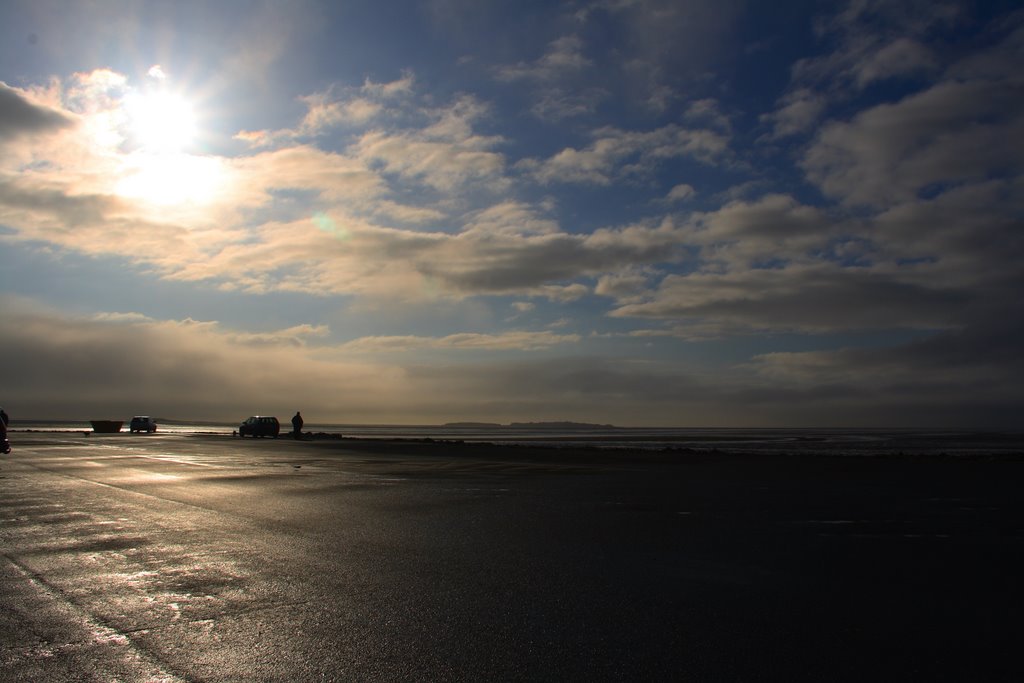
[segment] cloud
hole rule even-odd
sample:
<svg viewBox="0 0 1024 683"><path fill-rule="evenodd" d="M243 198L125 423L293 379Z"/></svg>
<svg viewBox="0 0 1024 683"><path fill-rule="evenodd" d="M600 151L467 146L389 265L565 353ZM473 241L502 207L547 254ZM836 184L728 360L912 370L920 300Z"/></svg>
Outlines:
<svg viewBox="0 0 1024 683"><path fill-rule="evenodd" d="M879 105L857 114L850 122L833 121L821 129L803 158L802 165L810 179L829 196L850 204L880 207L914 199L931 186L953 185L984 180L993 174L1020 173L1024 153L1024 92L1005 83L980 81L968 82L946 81L904 98L897 103Z"/></svg>
<svg viewBox="0 0 1024 683"><path fill-rule="evenodd" d="M509 420L554 419L567 414L559 398L537 395L521 375L513 393L501 388L507 377L517 377L518 362L477 363L466 361L466 350L503 353L576 344L578 337L547 332L523 332L494 335L462 334L433 339L420 337L368 339L339 347L287 342L292 337L320 337L318 326L302 326L260 336L227 329L217 323L152 319L124 314L81 319L41 307L33 301L4 299L5 325L0 331L0 355L19 360L5 371L4 386L8 411L23 418L118 418L143 412L170 418L239 421L251 413L289 414L300 406L308 421L424 423L483 417L482 405L493 404L495 395L508 395L511 404L502 416ZM402 365L373 359L374 348L389 354L405 349L439 348L460 351L456 364Z"/></svg>
<svg viewBox="0 0 1024 683"><path fill-rule="evenodd" d="M612 313L616 316L648 318L704 324L702 328L733 333L793 332L816 333L896 329L934 329L948 326L951 320L963 320L977 297L965 291L920 281L928 278L903 278L901 273L823 265L793 266L782 269L761 269L729 274L704 273L666 276L648 301L621 306Z"/></svg>
<svg viewBox="0 0 1024 683"><path fill-rule="evenodd" d="M831 106L847 102L871 86L886 81L907 80L936 73L942 68L941 52L927 43L955 23L957 12L951 5L927 2L888 3L875 0L860 0L846 4L846 8L829 18L818 21L818 37L830 50L825 54L799 60L793 65L791 83L786 93L778 99L776 109L761 116L761 120L773 128L765 139L776 140L810 131Z"/></svg>
<svg viewBox="0 0 1024 683"><path fill-rule="evenodd" d="M254 148L265 147L273 143L273 132L265 129L256 131L242 130L234 134L233 139L241 141Z"/></svg>
<svg viewBox="0 0 1024 683"><path fill-rule="evenodd" d="M674 186L669 192L666 197L666 200L670 202L684 202L690 200L696 195L696 191L691 185L683 183Z"/></svg>
<svg viewBox="0 0 1024 683"><path fill-rule="evenodd" d="M567 300L579 298L589 290L585 285L573 280L598 276L608 270L672 261L683 257L678 251L680 233L670 221L653 225L642 224L600 229L589 235L548 231L529 234L519 234L471 229L461 234L438 242L424 258L416 260L418 270L453 292L503 294L521 294Z"/></svg>
<svg viewBox="0 0 1024 683"><path fill-rule="evenodd" d="M914 40L904 37L893 40L863 59L854 69L854 79L858 87L863 88L874 82L894 77L907 76L935 70L938 65L938 61L927 47Z"/></svg>
<svg viewBox="0 0 1024 683"><path fill-rule="evenodd" d="M383 109L382 105L366 99L355 99L344 103L327 101L321 96L308 96L303 99L309 108L299 127L299 135L314 135L343 123L363 124L371 120L379 114Z"/></svg>
<svg viewBox="0 0 1024 683"><path fill-rule="evenodd" d="M602 268L603 264L666 256L663 248L636 240L644 235L609 235L591 244L586 237L554 233L529 234L503 233L499 223L479 224L462 234L432 233L383 228L333 210L319 218L286 223L265 223L245 240L225 245L201 258L188 259L165 275L176 279L207 280L230 288L256 292L283 291L357 294L394 302L502 293L546 297L562 300L580 297L588 288L570 281Z"/></svg>
<svg viewBox="0 0 1024 683"><path fill-rule="evenodd" d="M590 291L587 286L579 283L564 285L543 285L539 287L531 288L527 293L533 295L542 296L556 302L567 303L574 302L587 295Z"/></svg>
<svg viewBox="0 0 1024 683"><path fill-rule="evenodd" d="M373 215L388 223L396 223L400 225L410 225L436 223L441 223L447 218L447 214L442 211L428 207L411 206L385 199L378 199L372 203L371 211Z"/></svg>
<svg viewBox="0 0 1024 683"><path fill-rule="evenodd" d="M524 82L532 86L534 102L530 110L533 115L545 121L556 122L564 119L594 114L599 104L611 95L605 87L588 84L587 75L594 63L583 54L584 44L582 39L575 35L566 35L551 41L545 54L534 62L522 62L512 65L501 65L494 69L495 78L500 82L511 83Z"/></svg>
<svg viewBox="0 0 1024 683"><path fill-rule="evenodd" d="M505 184L503 177L505 162L503 155L478 147L473 140L459 142L424 140L414 135L402 134L391 134L380 131L374 131L362 136L354 152L369 165L379 164L384 172L397 174L407 181L418 181L438 191L451 192L472 182L491 183L496 189Z"/></svg>
<svg viewBox="0 0 1024 683"><path fill-rule="evenodd" d="M622 44L628 47L629 60L638 72L648 74L645 85L653 89L672 81L690 81L703 75L728 48L743 4L730 0L698 0L682 3L672 0L601 0L587 3L575 14L583 23L607 29L610 24L623 37Z"/></svg>
<svg viewBox="0 0 1024 683"><path fill-rule="evenodd" d="M672 124L648 132L626 131L614 128L603 128L593 131L593 142L584 149L566 148L546 160L526 159L516 164L519 169L529 174L539 182L547 184L571 182L584 184L609 185L615 180L632 175L648 175L662 162L674 158L692 158L711 165L723 159L728 150L729 139L720 133L707 129L686 129Z"/></svg>
<svg viewBox="0 0 1024 683"><path fill-rule="evenodd" d="M1013 272L1024 255L1024 236L1017 230L1018 218L1024 210L1024 178L1018 176L1014 178L998 179L953 188L934 197L906 202L878 214L874 223L879 249L883 248L895 259L933 258L942 269L943 280L968 288L989 285Z"/></svg>
<svg viewBox="0 0 1024 683"><path fill-rule="evenodd" d="M413 94L414 77L411 72L405 72L401 78L389 82L377 83L368 78L358 89L334 86L325 91L298 98L309 108L296 133L296 137L313 136L323 133L338 125L361 126L381 117L398 105L405 103Z"/></svg>
<svg viewBox="0 0 1024 683"><path fill-rule="evenodd" d="M0 143L22 136L43 135L72 127L77 123L73 116L34 101L27 92L9 86L0 81Z"/></svg>
<svg viewBox="0 0 1024 683"><path fill-rule="evenodd" d="M655 273L640 269L627 269L619 272L599 276L595 290L595 294L612 298L621 304L642 302L650 290L650 285Z"/></svg>
<svg viewBox="0 0 1024 683"><path fill-rule="evenodd" d="M128 80L125 75L109 69L98 68L87 72L76 72L64 84L63 98L68 109L81 115L116 114L117 103L129 92Z"/></svg>
<svg viewBox="0 0 1024 683"><path fill-rule="evenodd" d="M7 301L8 321L15 326L0 333L0 354L20 361L5 372L5 392L22 416L92 419L125 416L143 411L166 417L209 417L213 419L239 420L258 411L285 412L299 405L335 415L353 414L372 404L382 411L400 388L400 373L393 368L316 359L300 346L220 329L220 325L190 321L159 321L119 315L103 319L82 319ZM316 333L315 328L279 332L280 338ZM336 392L338 386L346 386L346 392Z"/></svg>
<svg viewBox="0 0 1024 683"><path fill-rule="evenodd" d="M121 313L123 312L101 312L93 315L91 319L100 322L125 323L143 323L154 322L154 320L148 316L135 312Z"/></svg>
<svg viewBox="0 0 1024 683"><path fill-rule="evenodd" d="M402 229L382 220L414 225L445 220L447 215L433 208L400 204L391 199L387 181L360 159L307 146L291 146L222 161L220 189L204 206L172 206L154 215L146 205L112 193L109 177L91 175L53 151L54 164L0 185L0 220L16 230L8 239L41 241L90 254L116 254L167 279L207 282L228 289L258 292L277 291L353 294L398 301L491 294L538 296L560 301L576 300L590 290L581 280L607 269L675 258L672 226L606 228L591 235L563 233L558 223L529 204L505 201L472 212L443 232ZM465 109L455 108L451 116L438 114L422 137L472 140L474 134L463 125ZM427 171L436 177L445 167L437 158ZM456 165L445 182L455 183L463 171ZM439 143L439 149L452 149L448 143Z"/></svg>
<svg viewBox="0 0 1024 683"><path fill-rule="evenodd" d="M405 180L419 182L439 191L452 192L472 183L481 183L495 190L506 187L504 156L491 150L502 142L499 137L478 135L473 129L474 121L487 115L489 109L473 97L463 96L448 107L423 112L430 120L429 125L418 129L399 132L373 130L366 133L351 147L351 153L369 167L380 167L383 173L396 174Z"/></svg>
<svg viewBox="0 0 1024 683"><path fill-rule="evenodd" d="M364 337L345 343L338 348L341 353L401 353L424 350L459 351L505 351L509 350L532 351L560 345L576 344L581 340L577 334L559 335L546 331L535 332L525 331L512 331L499 334L462 333L436 337L426 337L413 335Z"/></svg>
<svg viewBox="0 0 1024 683"><path fill-rule="evenodd" d="M251 209L262 206L277 199L275 192L287 190L300 191L319 198L328 203L343 202L358 210L367 209L374 200L387 194L387 186L383 179L358 160L342 154L325 151L311 145L297 145L231 160L226 169L229 174L228 184L232 190L224 199ZM320 208L320 205L306 205L298 209L308 216L311 208Z"/></svg>
<svg viewBox="0 0 1024 683"><path fill-rule="evenodd" d="M545 89L538 94L534 103L531 107L531 113L539 119L550 122L557 122L566 119L591 115L595 114L600 104L610 97L610 91L600 87L587 87L574 90L568 90L553 88Z"/></svg>
<svg viewBox="0 0 1024 683"><path fill-rule="evenodd" d="M886 38L876 34L866 33L850 37L838 51L826 57L799 62L794 69L797 83L827 84L827 88L841 94L844 87L860 90L878 82L893 79L908 78L935 71L939 68L940 62L929 47L911 37L901 36Z"/></svg>
<svg viewBox="0 0 1024 683"><path fill-rule="evenodd" d="M1014 423L1024 405L1024 366L1015 345L1021 331L1019 311L1017 316L995 325L988 323L960 331L952 331L904 344L881 348L850 348L828 351L764 354L752 360L751 369L768 381L783 395L792 396L807 403L818 402L817 410L811 407L808 418L820 420L819 415L844 415L861 424L933 425L947 427L965 426L1001 428Z"/></svg>
<svg viewBox="0 0 1024 683"><path fill-rule="evenodd" d="M28 239L39 239L62 243L73 248L85 248L88 242L80 241L80 235L71 233L68 228L76 228L86 234L98 228L102 222L118 213L121 203L114 197L97 194L69 194L66 187L54 181L32 179L23 176L0 182L0 221L7 225L19 228L19 234ZM110 229L116 229L115 225L109 225ZM83 237L96 236L87 234Z"/></svg>
<svg viewBox="0 0 1024 683"><path fill-rule="evenodd" d="M330 329L325 325L302 324L278 331L259 333L232 333L226 336L236 343L247 346L260 347L305 347L310 338L324 338L330 335Z"/></svg>
<svg viewBox="0 0 1024 683"><path fill-rule="evenodd" d="M909 155L956 138L946 132L982 111L994 127L1001 123L995 85L959 83L974 99L929 91L896 103L870 109L848 123L832 122L808 150L806 159L823 159L836 149L848 150L847 164L818 162L809 173L833 194L860 192L857 165L877 169L892 166L889 192L903 201L872 217L855 220L808 206L780 193L729 202L716 211L601 228L589 233L566 232L543 204L474 198L474 210L452 212L451 196L508 182L497 137L480 135L475 127L490 114L488 107L470 96L414 113L421 124L389 132L380 129L358 135L351 147L336 153L294 144L224 161L223 189L211 204L191 209L176 206L158 214L112 191L104 176L84 172L52 148L36 146L37 153L52 154L53 164L0 184L0 220L17 231L6 239L37 240L92 254L114 253L167 279L204 282L236 291L355 295L392 303L504 295L572 302L593 292L616 301L614 316L656 320L678 333L708 335L773 330L819 333L841 329L936 329L963 325L966 308L978 302L972 288L982 282L986 296L1006 300L1009 288L981 280L979 274L1000 272L982 262L1000 255L984 246L1005 231L1006 209L1019 199L1019 186L1004 180L948 188L929 198L895 194L900 182L921 185L900 165L898 141L874 154L858 137L888 125L918 137ZM711 129L690 130L672 125L644 132L605 128L595 131L592 144L533 163L535 178L605 183L652 172L665 159L692 156L719 160L728 153L728 137ZM78 92L94 90L102 101L124 85L113 73L85 74L76 81ZM450 193L447 203L396 202L409 196L399 179ZM410 76L389 84L363 84L359 97L378 91L408 104ZM719 113L716 102L704 99L691 107L691 115L712 125ZM669 195L680 202L692 194L692 188L681 183ZM1018 247L1002 238L1002 254L1020 253ZM911 127L906 111L925 120Z"/></svg>
<svg viewBox="0 0 1024 683"><path fill-rule="evenodd" d="M159 188L147 185L146 158L123 154L116 134L120 98L128 87L124 78L111 71L80 73L68 87L83 113L84 129L56 143L34 142L30 154L47 162L0 183L0 220L14 231L5 239L46 243L92 255L112 254L165 279L200 282L233 291L360 295L379 301L408 302L498 294L539 297L567 303L586 295L604 270L640 267L680 258L678 231L668 222L602 228L590 234L564 232L545 205L509 200L487 201L488 194L510 186L503 155L493 150L503 139L477 133L476 124L490 115L489 107L472 97L459 97L444 106L420 108L409 101L412 75L388 84L364 83L358 94L402 102L405 128L371 130L356 135L350 146L335 153L285 139L296 131L251 134L252 139L268 138L274 144L234 158L182 156L160 160L161 183L184 188L197 177L164 177L180 165L183 175L193 160L215 165L204 196L162 206L155 213L150 199ZM605 128L584 155L594 157L603 174L638 174L675 155L714 153L725 144L717 133L669 127L641 134ZM325 127L331 112L315 108L336 101L322 94L310 101ZM135 163L137 192L129 193L125 172ZM451 209L462 196L475 207L458 215ZM0 163L10 173L22 162L10 155ZM431 205L430 190L445 198Z"/></svg>
<svg viewBox="0 0 1024 683"><path fill-rule="evenodd" d="M701 248L700 256L706 270L726 269L740 271L752 268L775 267L795 262L804 263L819 258L821 253L827 251L838 229L821 209L799 203L789 195L767 194L755 200L732 200L716 211L694 213L689 218L689 224L681 238L688 246Z"/></svg>
<svg viewBox="0 0 1024 683"><path fill-rule="evenodd" d="M317 206L346 201L354 212L377 210L373 199L386 191L379 178L359 163L308 147L298 147L259 154L225 163L218 179L222 188L206 205L184 205L167 207L156 213L144 202L116 195L111 177L90 172L77 165L64 165L56 152L49 167L18 175L17 179L0 184L0 220L18 231L11 239L38 240L91 254L117 254L137 263L151 265L167 276L190 279L207 270L213 255L226 248L242 247L251 241L251 228L244 224L254 211L278 212L290 221L296 212L308 219ZM288 192L300 191L314 201L294 204L286 200ZM400 207L390 203L382 208L390 213L400 213ZM271 226L283 224L265 218ZM230 278L233 271L227 270L223 276Z"/></svg>
<svg viewBox="0 0 1024 683"><path fill-rule="evenodd" d="M683 120L689 124L700 125L706 128L719 131L724 134L731 134L732 124L728 116L721 111L719 101L710 97L691 102L683 114Z"/></svg>
<svg viewBox="0 0 1024 683"><path fill-rule="evenodd" d="M386 82L376 82L366 77L360 91L367 96L385 100L408 97L413 94L415 82L415 74L410 70L405 70L400 78Z"/></svg>
<svg viewBox="0 0 1024 683"><path fill-rule="evenodd" d="M693 89L693 84L708 75L708 70L726 50L740 5L732 0L713 2L703 0L681 3L664 0L644 0L635 2L588 2L576 7L568 7L561 17L551 19L551 27L562 34L547 44L544 54L537 59L500 64L491 70L498 82L528 85L533 102L529 109L533 115L551 124L574 117L592 117L600 115L605 104L612 100L661 115Z"/></svg>
<svg viewBox="0 0 1024 683"><path fill-rule="evenodd" d="M762 121L772 126L772 131L768 139L775 140L804 132L810 129L819 119L825 110L827 105L826 98L807 88L799 88L789 92L780 99L776 111L761 116Z"/></svg>
<svg viewBox="0 0 1024 683"><path fill-rule="evenodd" d="M723 426L827 424L838 426L892 424L990 426L1011 425L1024 405L1021 362L1014 343L1023 330L1004 327L953 333L893 348L764 354L741 366L690 367L645 359L578 354L576 336L525 332L491 335L416 336L357 339L351 347L313 344L265 343L212 322L158 320L127 314L81 319L10 298L4 300L5 324L0 330L0 356L19 359L5 371L6 408L22 418L120 418L143 411L164 417L237 421L252 413L289 414L299 406L309 421L433 423L464 419L510 421L565 419L644 425L677 424L681 413L688 424ZM448 362L382 361L378 356L437 349L462 350ZM541 354L534 359L467 360L466 348L485 354L515 352L522 347ZM301 326L268 336L321 338L316 326ZM566 343L573 353L550 355Z"/></svg>
<svg viewBox="0 0 1024 683"><path fill-rule="evenodd" d="M592 65L592 62L583 55L583 41L577 36L567 34L551 42L546 53L533 63L520 62L519 64L496 67L495 72L498 79L504 81L525 80L547 82L569 77Z"/></svg>
<svg viewBox="0 0 1024 683"><path fill-rule="evenodd" d="M558 223L540 213L531 204L515 201L505 201L486 208L469 217L465 224L463 231L463 235L478 235L484 238L502 235L506 236L551 235L560 232Z"/></svg>
<svg viewBox="0 0 1024 683"><path fill-rule="evenodd" d="M672 424L682 413L695 424L719 424L725 419L720 408L721 384L713 385L702 377L644 361L574 355L480 366L463 367L441 364L421 365L409 368L410 378L416 382L432 385L442 396L475 397L476 405L466 407L461 414L507 421L523 420L514 416L558 416L525 419L561 419L622 424Z"/></svg>
<svg viewBox="0 0 1024 683"><path fill-rule="evenodd" d="M240 131L233 137L255 148L274 146L278 147L298 144L311 139L328 135L340 126L363 127L390 114L400 113L413 96L414 75L406 71L401 78L388 82L378 83L368 79L359 87L348 87L335 84L322 91L298 97L298 101L305 105L306 113L296 127L276 130Z"/></svg>
<svg viewBox="0 0 1024 683"><path fill-rule="evenodd" d="M1022 57L1021 52L1024 45L1024 14L1018 11L995 19L983 35L987 48L961 57L946 70L945 77L956 80L974 80L979 78L1012 82L1019 77Z"/></svg>
<svg viewBox="0 0 1024 683"><path fill-rule="evenodd" d="M962 328L973 324L982 301L995 310L1010 305L1016 285L1006 279L1022 249L1021 240L1001 241L1002 258L982 246L1007 230L1006 205L985 210L985 201L1010 192L1003 183L984 190L964 191L879 215L876 222L844 223L784 195L767 195L755 201L735 201L714 212L693 215L687 224L675 228L680 240L696 251L694 272L667 274L653 290L643 291L641 278L601 280L597 292L617 299L619 305L611 315L658 320L670 325L676 335L696 337L775 332L825 333L858 330ZM850 234L863 235L853 241Z"/></svg>
<svg viewBox="0 0 1024 683"><path fill-rule="evenodd" d="M922 0L900 3L891 3L878 0L860 0L846 4L846 8L832 17L818 23L820 38L836 47L824 56L799 60L793 67L794 84L806 86L824 86L835 94L851 88L860 90L880 80L918 75L937 69L940 61L924 41L956 23L959 11L953 3L936 3Z"/></svg>

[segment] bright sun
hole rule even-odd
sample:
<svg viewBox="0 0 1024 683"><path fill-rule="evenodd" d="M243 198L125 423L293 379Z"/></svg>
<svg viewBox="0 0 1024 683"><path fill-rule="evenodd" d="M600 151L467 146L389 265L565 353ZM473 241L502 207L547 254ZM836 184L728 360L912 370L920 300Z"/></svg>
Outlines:
<svg viewBox="0 0 1024 683"><path fill-rule="evenodd" d="M144 150L156 152L180 152L189 146L194 140L197 130L196 117L191 103L185 98L175 93L159 92L129 97L125 102L131 131L134 139Z"/></svg>
<svg viewBox="0 0 1024 683"><path fill-rule="evenodd" d="M164 206L179 204L204 204L214 198L223 175L220 163L216 158L191 154L186 151L195 143L198 133L197 117L190 101L177 93L162 91L130 96L123 101L131 140L137 148L125 157L116 191L122 196Z"/></svg>

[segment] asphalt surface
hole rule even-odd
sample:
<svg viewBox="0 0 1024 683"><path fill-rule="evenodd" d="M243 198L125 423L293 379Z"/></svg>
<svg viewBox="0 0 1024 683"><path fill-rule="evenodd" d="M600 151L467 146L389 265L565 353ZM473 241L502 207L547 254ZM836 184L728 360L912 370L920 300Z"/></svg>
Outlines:
<svg viewBox="0 0 1024 683"><path fill-rule="evenodd" d="M664 680L681 681L830 680L1024 680L1018 653L1024 562L1024 462L704 457L677 464L555 457L551 453L433 444L429 449L204 436L11 433L15 451L0 461L0 681L303 681Z"/></svg>

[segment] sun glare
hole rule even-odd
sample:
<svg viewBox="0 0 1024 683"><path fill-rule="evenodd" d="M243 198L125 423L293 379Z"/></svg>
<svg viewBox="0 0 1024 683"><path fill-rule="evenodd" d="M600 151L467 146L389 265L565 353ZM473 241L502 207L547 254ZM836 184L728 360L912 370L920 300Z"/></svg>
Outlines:
<svg viewBox="0 0 1024 683"><path fill-rule="evenodd" d="M199 135L195 110L188 98L178 93L165 90L130 95L123 102L130 142L135 149L123 156L123 163L115 189L120 196L162 206L207 203L214 199L221 183L223 172L219 159L188 153Z"/></svg>
<svg viewBox="0 0 1024 683"><path fill-rule="evenodd" d="M187 148L195 139L197 128L195 112L190 102L185 98L175 93L162 91L153 93L136 95L126 99L126 108L131 132L135 142L144 150L156 152L178 152Z"/></svg>
<svg viewBox="0 0 1024 683"><path fill-rule="evenodd" d="M128 159L116 191L122 196L161 205L184 204L204 204L213 200L219 190L223 173L219 161L215 158L182 154L151 154L140 152Z"/></svg>

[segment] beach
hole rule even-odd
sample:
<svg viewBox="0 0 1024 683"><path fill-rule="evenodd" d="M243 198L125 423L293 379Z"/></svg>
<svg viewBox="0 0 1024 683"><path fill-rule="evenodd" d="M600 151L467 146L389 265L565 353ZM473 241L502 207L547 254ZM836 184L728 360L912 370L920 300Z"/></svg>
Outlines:
<svg viewBox="0 0 1024 683"><path fill-rule="evenodd" d="M1 460L4 633L2 677L6 680L58 681L75 671L89 671L84 680L320 680L842 680L1019 680L1024 670L1015 652L1024 567L1024 461L1001 457L859 457L541 448L423 440L239 439L227 435L13 434L15 452Z"/></svg>

